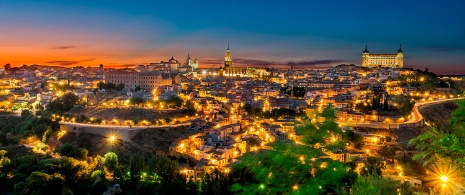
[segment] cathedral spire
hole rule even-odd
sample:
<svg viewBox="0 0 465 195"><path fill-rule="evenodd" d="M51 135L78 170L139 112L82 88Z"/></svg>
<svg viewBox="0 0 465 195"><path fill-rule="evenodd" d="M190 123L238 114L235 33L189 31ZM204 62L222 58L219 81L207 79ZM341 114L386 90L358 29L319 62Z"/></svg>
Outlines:
<svg viewBox="0 0 465 195"><path fill-rule="evenodd" d="M363 52L364 53L368 53L369 51L367 49L367 43L365 49Z"/></svg>
<svg viewBox="0 0 465 195"><path fill-rule="evenodd" d="M402 48L400 47L402 47L400 42L400 46L398 52L399 53L403 53Z"/></svg>
<svg viewBox="0 0 465 195"><path fill-rule="evenodd" d="M229 44L228 42L228 46L225 57L225 68L229 68L232 67L232 59L231 54L229 48Z"/></svg>

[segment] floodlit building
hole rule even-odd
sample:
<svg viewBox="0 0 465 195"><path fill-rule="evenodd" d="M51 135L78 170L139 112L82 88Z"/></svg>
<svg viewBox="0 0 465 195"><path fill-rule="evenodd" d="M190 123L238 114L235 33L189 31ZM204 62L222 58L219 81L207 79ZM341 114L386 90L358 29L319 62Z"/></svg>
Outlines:
<svg viewBox="0 0 465 195"><path fill-rule="evenodd" d="M385 67L402 68L403 64L404 54L401 48L401 46L396 54L370 54L366 46L365 50L362 53L362 66L365 67L379 67L377 66Z"/></svg>
<svg viewBox="0 0 465 195"><path fill-rule="evenodd" d="M244 77L263 78L269 78L272 76L272 72L270 68L254 67L233 67L233 65L231 53L228 44L228 48L226 51L224 66L224 68L222 67L221 66L218 70L218 74L223 76L232 77Z"/></svg>

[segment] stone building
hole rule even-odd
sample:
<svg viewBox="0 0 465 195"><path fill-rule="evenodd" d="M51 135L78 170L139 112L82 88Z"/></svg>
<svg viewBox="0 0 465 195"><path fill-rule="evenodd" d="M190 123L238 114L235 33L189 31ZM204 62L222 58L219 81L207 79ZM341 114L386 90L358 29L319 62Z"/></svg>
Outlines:
<svg viewBox="0 0 465 195"><path fill-rule="evenodd" d="M396 54L370 54L366 46L365 50L362 53L362 66L365 67L379 67L379 66L383 67L402 68L403 64L404 54L400 46Z"/></svg>
<svg viewBox="0 0 465 195"><path fill-rule="evenodd" d="M222 67L221 66L218 70L218 75L229 77L243 77L262 78L270 78L272 75L272 69L268 68L258 67L233 67L233 65L231 53L228 44L228 48L226 51L224 66L224 68Z"/></svg>

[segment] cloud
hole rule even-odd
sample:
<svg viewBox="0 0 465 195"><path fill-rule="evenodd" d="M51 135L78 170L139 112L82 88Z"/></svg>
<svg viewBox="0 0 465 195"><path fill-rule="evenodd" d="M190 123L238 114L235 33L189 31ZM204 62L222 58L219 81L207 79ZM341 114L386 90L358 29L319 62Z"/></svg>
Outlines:
<svg viewBox="0 0 465 195"><path fill-rule="evenodd" d="M81 48L86 46L75 46L69 45L65 45L63 46L58 46L51 49L55 49L60 50L68 49Z"/></svg>
<svg viewBox="0 0 465 195"><path fill-rule="evenodd" d="M76 61L59 60L46 62L46 63L51 64L63 65L65 66L70 65L74 65L84 62L93 61L97 59L95 58L91 58L93 59L87 59Z"/></svg>
<svg viewBox="0 0 465 195"><path fill-rule="evenodd" d="M425 47L420 49L425 50L432 51L447 52L464 51L465 51L465 49L463 48L447 47Z"/></svg>

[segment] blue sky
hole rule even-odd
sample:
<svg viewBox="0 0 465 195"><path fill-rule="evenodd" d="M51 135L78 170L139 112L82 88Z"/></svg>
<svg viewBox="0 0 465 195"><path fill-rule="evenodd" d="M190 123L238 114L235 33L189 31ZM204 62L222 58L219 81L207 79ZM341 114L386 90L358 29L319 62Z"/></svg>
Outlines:
<svg viewBox="0 0 465 195"><path fill-rule="evenodd" d="M52 1L0 1L0 63L10 63L14 65L30 64L71 65L97 65L101 63L110 66L141 64L168 59L172 56L183 61L187 53L199 60L201 66L221 66L227 43L230 42L234 64L241 66L271 66L284 67L292 62L300 68L324 67L345 63L361 64L361 52L367 43L371 53L391 53L396 52L401 42L406 57L404 66L422 69L426 68L440 74L465 74L465 1L434 1L430 0L418 1L357 1L327 0L303 1L148 1Z"/></svg>

